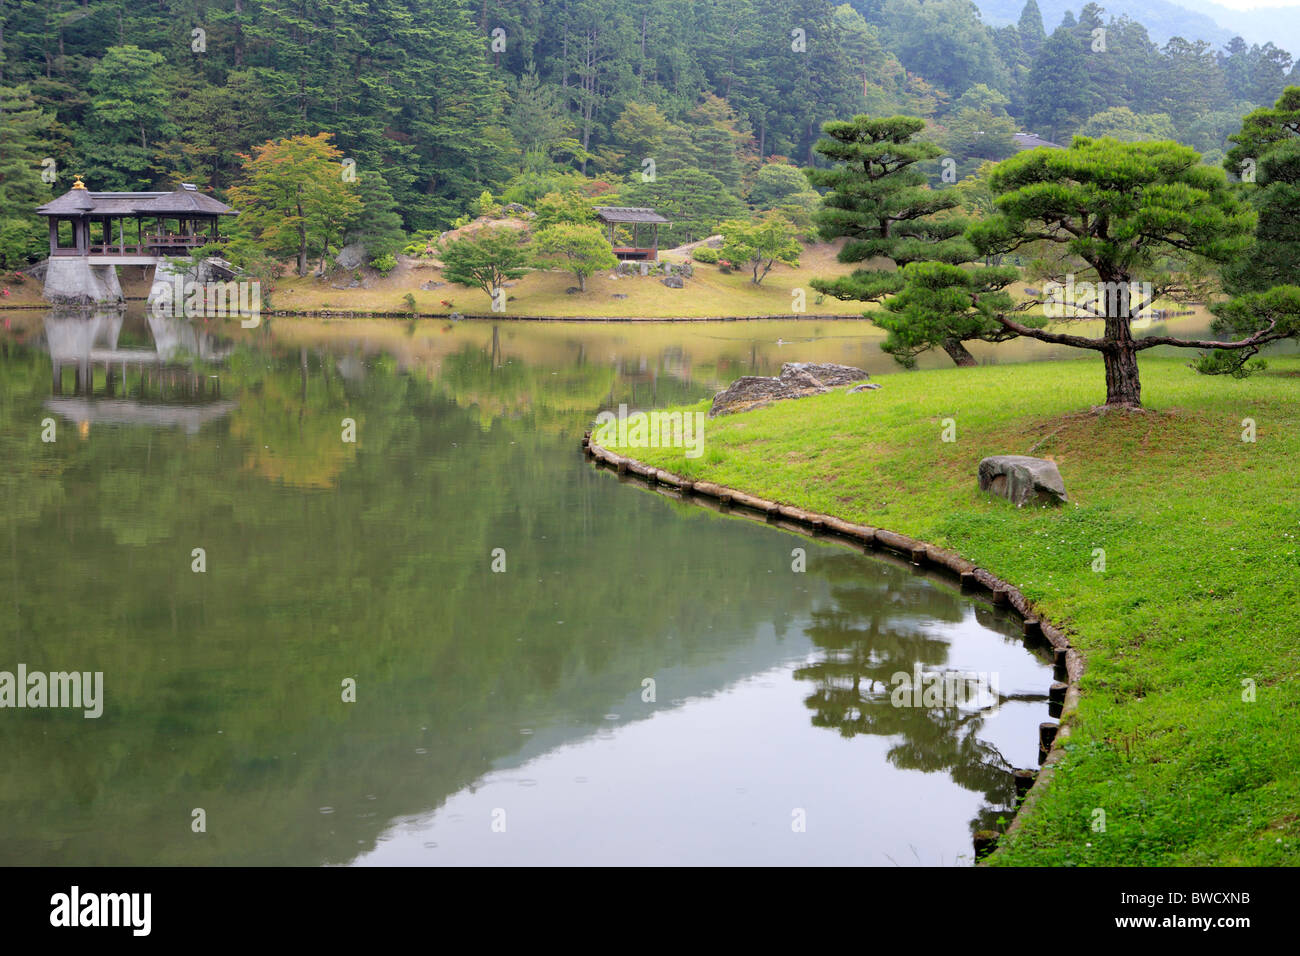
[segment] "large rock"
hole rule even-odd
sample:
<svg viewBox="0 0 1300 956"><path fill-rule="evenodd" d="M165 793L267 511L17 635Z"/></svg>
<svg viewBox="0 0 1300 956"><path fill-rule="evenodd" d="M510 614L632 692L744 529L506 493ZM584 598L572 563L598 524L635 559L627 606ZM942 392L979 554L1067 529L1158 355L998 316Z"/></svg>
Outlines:
<svg viewBox="0 0 1300 956"><path fill-rule="evenodd" d="M830 363L800 363L793 362L782 365L781 379L798 373L809 375L823 386L831 387L868 380L869 376L864 370L854 367Z"/></svg>
<svg viewBox="0 0 1300 956"><path fill-rule="evenodd" d="M364 265L367 260L365 245L359 243L351 243L341 248L335 258L335 262L338 267L345 269L357 269Z"/></svg>
<svg viewBox="0 0 1300 956"><path fill-rule="evenodd" d="M989 456L980 462L978 472L979 488L1005 498L1020 506L1027 504L1058 504L1068 500L1063 480L1055 463L1050 460L1018 455Z"/></svg>
<svg viewBox="0 0 1300 956"><path fill-rule="evenodd" d="M661 280L662 284L670 288L679 289L684 288L684 282L681 276L675 275L670 275Z"/></svg>
<svg viewBox="0 0 1300 956"><path fill-rule="evenodd" d="M709 418L763 407L773 401L799 398L827 392L836 386L862 381L870 377L864 370L848 366L824 363L785 363L779 377L746 376L736 380L726 389L715 395L709 414Z"/></svg>

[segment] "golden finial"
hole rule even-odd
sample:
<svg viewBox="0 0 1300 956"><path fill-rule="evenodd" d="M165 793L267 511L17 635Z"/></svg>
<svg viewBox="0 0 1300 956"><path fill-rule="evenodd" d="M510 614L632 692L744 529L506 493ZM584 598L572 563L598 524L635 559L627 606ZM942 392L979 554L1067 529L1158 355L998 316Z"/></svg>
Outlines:
<svg viewBox="0 0 1300 956"><path fill-rule="evenodd" d="M78 189L85 190L86 188L82 180L82 176L78 174L74 176L74 183L72 187L74 189Z"/></svg>

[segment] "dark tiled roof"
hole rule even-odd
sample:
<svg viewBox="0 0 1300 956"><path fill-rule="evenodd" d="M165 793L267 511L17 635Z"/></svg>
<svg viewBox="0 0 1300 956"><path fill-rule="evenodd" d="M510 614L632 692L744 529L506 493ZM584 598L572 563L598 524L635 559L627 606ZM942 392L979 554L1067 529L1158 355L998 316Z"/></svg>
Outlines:
<svg viewBox="0 0 1300 956"><path fill-rule="evenodd" d="M1034 148L1045 147L1060 149L1065 148L1059 144L1043 139L1031 133L1017 133L1013 136L1017 150L1025 150Z"/></svg>
<svg viewBox="0 0 1300 956"><path fill-rule="evenodd" d="M605 222L620 223L651 223L666 224L670 221L657 213L651 208L645 207L594 207L598 217Z"/></svg>
<svg viewBox="0 0 1300 956"><path fill-rule="evenodd" d="M171 193L163 194L138 206L138 212L149 214L179 214L193 213L215 215L227 215L235 212L232 208L212 197L194 190L181 188Z"/></svg>
<svg viewBox="0 0 1300 956"><path fill-rule="evenodd" d="M93 192L88 190L73 188L61 196L39 207L36 213L49 216L105 215L118 216L143 215L147 216L196 214L207 215L233 215L236 211L212 197L190 188L182 188L172 192Z"/></svg>

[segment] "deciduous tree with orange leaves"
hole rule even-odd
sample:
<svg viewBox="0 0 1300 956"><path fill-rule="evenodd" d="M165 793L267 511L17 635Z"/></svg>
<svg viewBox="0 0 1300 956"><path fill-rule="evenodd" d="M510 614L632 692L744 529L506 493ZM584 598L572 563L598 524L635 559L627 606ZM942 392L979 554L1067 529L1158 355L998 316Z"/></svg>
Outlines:
<svg viewBox="0 0 1300 956"><path fill-rule="evenodd" d="M273 256L296 255L298 275L306 275L309 249L318 249L322 262L328 255L331 244L339 245L346 223L361 210L357 180L361 174L330 141L332 134L324 132L312 136L301 135L266 143L253 149L253 155L240 154L244 164L244 182L230 189L230 198L240 213L237 228Z"/></svg>

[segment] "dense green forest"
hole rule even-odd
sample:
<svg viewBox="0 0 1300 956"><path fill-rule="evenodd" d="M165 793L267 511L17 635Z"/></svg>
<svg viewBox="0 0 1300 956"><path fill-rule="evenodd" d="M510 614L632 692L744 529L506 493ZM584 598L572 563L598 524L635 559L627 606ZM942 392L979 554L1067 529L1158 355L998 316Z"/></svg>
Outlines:
<svg viewBox="0 0 1300 956"><path fill-rule="evenodd" d="M474 207L485 187L507 201L532 202L561 185L577 183L625 202L664 205L678 213L676 240L713 225L689 221L700 208L719 220L752 208L770 208L809 187L764 165L812 165L823 122L863 113L916 115L959 177L1015 152L1014 133L1025 130L1064 144L1075 132L1127 139L1176 138L1216 163L1249 109L1272 102L1297 75L1288 52L1235 40L1222 50L1176 37L1157 47L1141 24L1090 3L1058 24L1045 24L1034 0L1028 0L1017 24L993 28L964 0L594 0L149 0L6 0L0 18L0 239L7 263L41 254L40 228L27 211L84 177L92 190L166 188L193 181L227 199L255 146L283 137L329 133L341 156L355 161L363 206L352 227L413 230L443 229Z"/></svg>

